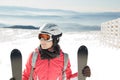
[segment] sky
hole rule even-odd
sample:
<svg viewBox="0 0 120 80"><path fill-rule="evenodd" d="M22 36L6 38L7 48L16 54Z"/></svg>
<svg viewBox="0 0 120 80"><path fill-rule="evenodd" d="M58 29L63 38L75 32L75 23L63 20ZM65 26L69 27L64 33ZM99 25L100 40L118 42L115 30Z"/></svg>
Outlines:
<svg viewBox="0 0 120 80"><path fill-rule="evenodd" d="M0 6L15 6L30 7L36 8L47 9L56 9L71 10L81 12L120 12L120 0L0 0Z"/></svg>

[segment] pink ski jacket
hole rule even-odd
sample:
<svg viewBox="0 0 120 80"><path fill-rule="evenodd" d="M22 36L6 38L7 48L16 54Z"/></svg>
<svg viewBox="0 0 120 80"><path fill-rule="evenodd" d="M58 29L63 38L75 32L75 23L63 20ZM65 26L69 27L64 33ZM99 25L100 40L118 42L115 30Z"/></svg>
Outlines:
<svg viewBox="0 0 120 80"><path fill-rule="evenodd" d="M39 49L36 49L37 53L39 53L36 61L35 68L33 74L33 76L32 76L34 80L62 80L62 75L64 64L64 55L61 49L60 54L60 56L49 60L47 59L41 59L40 54L38 50ZM28 60L26 64L26 67L23 72L22 76L22 80L29 80L30 72L32 67L31 65L32 61L31 63L32 59L32 54L30 54L30 58L29 56ZM77 73L73 74L72 73L71 69L70 68L71 64L70 66L70 60L68 60L67 70L66 68L65 72L66 76L66 80L70 80L70 78L78 76L77 75Z"/></svg>

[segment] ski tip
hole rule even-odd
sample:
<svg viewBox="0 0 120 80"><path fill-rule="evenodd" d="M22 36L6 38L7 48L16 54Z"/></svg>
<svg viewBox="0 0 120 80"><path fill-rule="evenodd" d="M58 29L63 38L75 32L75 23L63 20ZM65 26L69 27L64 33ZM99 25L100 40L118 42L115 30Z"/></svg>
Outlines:
<svg viewBox="0 0 120 80"><path fill-rule="evenodd" d="M16 49L14 49L10 52L13 53L21 53L20 50Z"/></svg>
<svg viewBox="0 0 120 80"><path fill-rule="evenodd" d="M21 56L21 54L20 50L16 49L13 49L11 52L11 56L16 56L14 55L18 56Z"/></svg>
<svg viewBox="0 0 120 80"><path fill-rule="evenodd" d="M81 45L78 50L78 54L79 53L83 52L81 53L85 52L83 53L88 53L88 50L86 46L85 45Z"/></svg>
<svg viewBox="0 0 120 80"><path fill-rule="evenodd" d="M80 49L83 49L88 48L84 45L80 46Z"/></svg>

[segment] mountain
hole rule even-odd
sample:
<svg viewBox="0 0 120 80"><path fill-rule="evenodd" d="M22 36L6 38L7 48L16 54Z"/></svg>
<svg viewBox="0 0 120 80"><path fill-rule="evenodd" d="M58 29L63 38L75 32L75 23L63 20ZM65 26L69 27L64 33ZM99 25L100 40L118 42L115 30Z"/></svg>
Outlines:
<svg viewBox="0 0 120 80"><path fill-rule="evenodd" d="M25 12L29 12L30 13L31 12L32 13L36 12L36 15L38 13L39 14L46 15L47 14L48 15L77 15L88 16L92 15L90 16L111 16L115 15L120 17L120 12L80 12L69 10L54 9L44 9L36 8L24 7L10 6L0 6L0 13L5 13L7 11L6 15L8 12L11 13L13 15L17 15L11 12L21 12L18 14L24 13L25 15ZM52 14L52 13L56 13L57 14ZM44 13L45 13L45 14L41 14Z"/></svg>
<svg viewBox="0 0 120 80"><path fill-rule="evenodd" d="M23 7L9 6L0 6L0 14L2 12L6 12L6 11L10 13L12 13L12 14L13 15L17 15L15 14L13 14L13 11L14 12L18 12L16 13L21 12L19 13L20 15L22 11L22 13L32 12L34 15L34 11L36 13L41 13L39 14L44 13L46 14L44 15L49 14L47 15L51 15L53 14L51 13L56 13L52 15L59 15L59 14L64 15L69 15L67 14L72 15L79 14L79 12L77 12L69 10L53 9L45 9L35 8ZM7 14L8 13L6 13L6 14Z"/></svg>
<svg viewBox="0 0 120 80"><path fill-rule="evenodd" d="M6 27L4 28L8 28L19 29L34 29L32 30L37 29L38 29L38 27L32 26L19 25L12 25L14 26Z"/></svg>

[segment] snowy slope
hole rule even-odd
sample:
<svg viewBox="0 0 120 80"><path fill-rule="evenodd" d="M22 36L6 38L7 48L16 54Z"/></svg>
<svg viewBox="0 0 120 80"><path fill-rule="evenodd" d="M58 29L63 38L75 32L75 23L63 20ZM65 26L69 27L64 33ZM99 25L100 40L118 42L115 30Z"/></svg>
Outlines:
<svg viewBox="0 0 120 80"><path fill-rule="evenodd" d="M88 65L90 66L92 73L91 77L86 79L89 80L120 80L119 74L120 70L120 65L118 61L120 61L120 49L113 48L110 46L103 45L101 41L100 43L100 32L95 32L90 31L92 32L71 32L64 33L60 41L61 48L62 48L64 52L68 53L70 58L71 64L71 68L73 72L77 72L77 63L76 58L77 54L77 50L79 46L84 44L85 45L88 47L89 54L88 59ZM0 78L2 80L10 80L8 79L12 76L11 72L10 57L10 53L13 48L17 48L21 50L23 57L23 69L25 66L25 64L29 54L39 45L39 41L37 38L37 30L31 30L13 29L8 29L0 28L0 32L1 36L0 41ZM4 77L5 76L7 77Z"/></svg>

